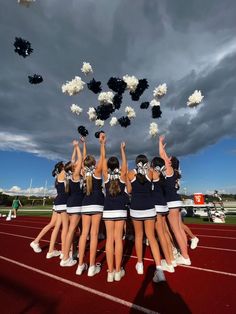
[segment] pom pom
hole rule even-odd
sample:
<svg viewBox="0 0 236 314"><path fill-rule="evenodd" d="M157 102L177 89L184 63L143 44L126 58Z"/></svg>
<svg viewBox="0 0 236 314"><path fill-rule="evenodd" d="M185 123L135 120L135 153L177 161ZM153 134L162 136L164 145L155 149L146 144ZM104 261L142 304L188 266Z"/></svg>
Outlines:
<svg viewBox="0 0 236 314"><path fill-rule="evenodd" d="M113 105L111 104L107 104L109 105L99 105L96 109L96 114L98 119L103 120L107 120L114 111Z"/></svg>
<svg viewBox="0 0 236 314"><path fill-rule="evenodd" d="M21 38L16 37L14 42L15 52L24 57L24 58L30 55L33 51L33 48L32 50L30 42Z"/></svg>
<svg viewBox="0 0 236 314"><path fill-rule="evenodd" d="M153 122L154 123L150 123L149 132L149 134L153 137L155 137L158 133L158 125L157 124Z"/></svg>
<svg viewBox="0 0 236 314"><path fill-rule="evenodd" d="M160 98L164 96L167 92L167 87L166 83L162 84L161 84L155 88L153 92L153 96L156 98Z"/></svg>
<svg viewBox="0 0 236 314"><path fill-rule="evenodd" d="M82 137L86 137L89 133L87 129L83 126L79 126L78 128L78 132Z"/></svg>
<svg viewBox="0 0 236 314"><path fill-rule="evenodd" d="M101 92L102 90L101 86L101 82L100 81L96 81L94 78L88 83L87 84L88 89L92 91L93 93L97 94Z"/></svg>
<svg viewBox="0 0 236 314"><path fill-rule="evenodd" d="M136 114L133 108L129 106L128 105L125 109L125 111L127 114L127 116L129 119L137 117L136 116Z"/></svg>
<svg viewBox="0 0 236 314"><path fill-rule="evenodd" d="M101 92L98 97L98 101L102 103L103 104L113 104L113 99L114 95L113 92L107 91L109 92Z"/></svg>
<svg viewBox="0 0 236 314"><path fill-rule="evenodd" d="M111 77L108 82L107 84L110 89L119 94L123 94L127 86L126 81L125 83L122 79L118 78Z"/></svg>
<svg viewBox="0 0 236 314"><path fill-rule="evenodd" d="M62 92L67 94L71 96L77 94L83 90L85 82L83 82L79 76L75 76L75 78L73 80L69 81L62 85Z"/></svg>
<svg viewBox="0 0 236 314"><path fill-rule="evenodd" d="M156 119L154 118L160 118L162 113L161 108L160 110L160 106L155 106L153 107L152 108L152 118Z"/></svg>
<svg viewBox="0 0 236 314"><path fill-rule="evenodd" d="M98 138L99 138L101 133L105 134L106 133L102 130L101 131L97 131L95 134L95 137Z"/></svg>
<svg viewBox="0 0 236 314"><path fill-rule="evenodd" d="M38 84L44 81L43 80L43 79L41 75L34 74L33 76L28 76L29 83L34 84Z"/></svg>
<svg viewBox="0 0 236 314"><path fill-rule="evenodd" d="M113 104L115 109L118 110L120 109L122 101L122 95L118 94L115 94L113 98Z"/></svg>
<svg viewBox="0 0 236 314"><path fill-rule="evenodd" d="M134 92L135 91L137 86L139 82L137 78L134 76L125 75L124 77L123 75L123 80L127 85L127 87L126 88L132 92Z"/></svg>
<svg viewBox="0 0 236 314"><path fill-rule="evenodd" d="M35 2L35 0L18 0L18 3L27 7L29 7L29 5L33 2Z"/></svg>
<svg viewBox="0 0 236 314"><path fill-rule="evenodd" d="M140 97L143 93L149 86L148 81L145 79L140 79L138 82L138 84L134 92L130 92L130 94L132 98L133 101L138 101Z"/></svg>
<svg viewBox="0 0 236 314"><path fill-rule="evenodd" d="M160 102L155 99L153 99L150 103L150 105L151 107L160 106Z"/></svg>
<svg viewBox="0 0 236 314"><path fill-rule="evenodd" d="M110 123L110 126L114 126L117 125L118 121L118 119L116 117L112 117L109 123Z"/></svg>
<svg viewBox="0 0 236 314"><path fill-rule="evenodd" d="M149 102L143 102L142 104L141 102L140 109L148 109L149 105Z"/></svg>
<svg viewBox="0 0 236 314"><path fill-rule="evenodd" d="M202 100L204 97L201 93L201 91L199 90L195 90L193 94L189 96L187 104L190 107L194 107L200 104Z"/></svg>
<svg viewBox="0 0 236 314"><path fill-rule="evenodd" d="M89 107L89 109L87 113L89 116L89 120L91 121L95 121L97 118L96 109L93 107Z"/></svg>
<svg viewBox="0 0 236 314"><path fill-rule="evenodd" d="M82 114L83 109L77 105L76 104L72 104L70 108L72 113L74 113L78 115L80 115L81 112Z"/></svg>
<svg viewBox="0 0 236 314"><path fill-rule="evenodd" d="M90 73L94 73L93 72L92 68L90 64L91 63L83 62L83 67L82 65L81 71L86 75Z"/></svg>
<svg viewBox="0 0 236 314"><path fill-rule="evenodd" d="M124 116L120 118L119 117L118 121L121 126L121 127L125 127L125 128L129 126L131 123L130 119L128 117L124 117Z"/></svg>
<svg viewBox="0 0 236 314"><path fill-rule="evenodd" d="M104 121L100 119L98 119L95 121L95 125L99 127L103 127L104 125Z"/></svg>

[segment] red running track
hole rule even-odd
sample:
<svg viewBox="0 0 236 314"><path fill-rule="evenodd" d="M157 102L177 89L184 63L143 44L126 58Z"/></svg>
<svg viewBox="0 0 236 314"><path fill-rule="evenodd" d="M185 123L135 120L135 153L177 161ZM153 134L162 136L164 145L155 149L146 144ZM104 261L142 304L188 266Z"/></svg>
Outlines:
<svg viewBox="0 0 236 314"><path fill-rule="evenodd" d="M154 268L149 248L145 252L145 276L138 276L134 268L136 262L135 253L131 242L127 241L124 260L125 264L126 275L121 282L106 283L106 266L104 250L104 241L99 242L98 262L102 263L102 270L100 274L92 278L88 278L85 273L81 276L75 276L76 266L71 268L60 268L58 258L47 260L45 257L47 250L50 233L41 244L44 249L41 254L35 254L29 246L29 244L43 226L48 222L48 218L36 217L20 217L9 222L0 219L0 295L1 313L121 313L235 313L236 305L235 291L236 279L236 226L200 225L191 225L192 231L200 236L199 248L190 252L192 267L178 267L174 274L166 273L167 283L153 284L152 279Z"/></svg>

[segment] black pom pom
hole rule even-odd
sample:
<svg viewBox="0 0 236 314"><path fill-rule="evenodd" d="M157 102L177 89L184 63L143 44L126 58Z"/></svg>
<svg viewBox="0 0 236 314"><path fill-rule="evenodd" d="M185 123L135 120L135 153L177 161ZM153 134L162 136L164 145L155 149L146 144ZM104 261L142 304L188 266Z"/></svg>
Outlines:
<svg viewBox="0 0 236 314"><path fill-rule="evenodd" d="M121 127L125 127L125 128L129 126L131 123L129 118L128 117L124 117L124 116L120 118L119 117L118 121L121 126Z"/></svg>
<svg viewBox="0 0 236 314"><path fill-rule="evenodd" d="M96 81L94 78L88 83L87 84L88 89L95 93L96 94L100 93L102 90L101 86L101 82L100 81Z"/></svg>
<svg viewBox="0 0 236 314"><path fill-rule="evenodd" d="M140 109L148 109L149 105L149 102L143 102L142 104L141 102Z"/></svg>
<svg viewBox="0 0 236 314"><path fill-rule="evenodd" d="M103 121L108 119L110 116L115 110L112 104L107 104L105 105L100 105L95 109L96 111L97 119L103 120Z"/></svg>
<svg viewBox="0 0 236 314"><path fill-rule="evenodd" d="M24 57L24 58L30 55L33 51L33 48L32 50L30 42L21 38L16 37L14 42L15 52Z"/></svg>
<svg viewBox="0 0 236 314"><path fill-rule="evenodd" d="M127 86L127 85L122 79L118 78L111 77L108 82L107 84L110 89L119 94L123 94Z"/></svg>
<svg viewBox="0 0 236 314"><path fill-rule="evenodd" d="M29 82L29 83L34 84L38 84L44 81L43 80L43 79L41 75L34 74L33 76L28 76Z"/></svg>
<svg viewBox="0 0 236 314"><path fill-rule="evenodd" d="M102 129L101 131L97 131L95 134L95 137L98 138L99 138L101 133L105 133Z"/></svg>
<svg viewBox="0 0 236 314"><path fill-rule="evenodd" d="M145 79L140 79L135 91L134 92L130 92L130 94L132 98L133 101L138 101L140 97L143 93L149 86L148 81Z"/></svg>
<svg viewBox="0 0 236 314"><path fill-rule="evenodd" d="M152 118L160 118L162 113L161 108L160 110L160 106L153 106L152 109Z"/></svg>
<svg viewBox="0 0 236 314"><path fill-rule="evenodd" d="M87 129L83 126L79 126L78 128L78 132L81 136L86 137L89 133Z"/></svg>
<svg viewBox="0 0 236 314"><path fill-rule="evenodd" d="M118 110L120 109L122 101L122 95L118 94L115 94L113 98L113 104L115 109Z"/></svg>

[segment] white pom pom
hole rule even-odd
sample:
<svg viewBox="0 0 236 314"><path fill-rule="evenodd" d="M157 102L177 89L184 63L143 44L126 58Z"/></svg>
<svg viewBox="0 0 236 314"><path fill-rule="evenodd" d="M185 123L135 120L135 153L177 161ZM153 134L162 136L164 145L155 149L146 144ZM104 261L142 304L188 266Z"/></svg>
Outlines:
<svg viewBox="0 0 236 314"><path fill-rule="evenodd" d="M166 83L162 84L161 84L154 89L153 94L154 97L159 98L163 97L167 92L167 87Z"/></svg>
<svg viewBox="0 0 236 314"><path fill-rule="evenodd" d="M110 121L110 125L113 126L114 126L118 123L118 119L116 117L112 117Z"/></svg>
<svg viewBox="0 0 236 314"><path fill-rule="evenodd" d="M77 105L76 104L72 104L70 108L72 112L78 115L80 115L81 112L82 114L83 109Z"/></svg>
<svg viewBox="0 0 236 314"><path fill-rule="evenodd" d="M127 85L127 89L131 91L132 92L134 92L135 91L137 86L139 82L139 80L134 76L130 76L126 74L127 75L123 76L123 79Z"/></svg>
<svg viewBox="0 0 236 314"><path fill-rule="evenodd" d="M110 92L101 92L98 96L98 101L102 103L103 104L113 104L113 101L114 93L109 91Z"/></svg>
<svg viewBox="0 0 236 314"><path fill-rule="evenodd" d="M95 121L97 117L95 108L93 107L89 107L89 109L87 113L89 117L90 122L91 121Z"/></svg>
<svg viewBox="0 0 236 314"><path fill-rule="evenodd" d="M95 125L99 127L103 127L104 125L104 121L99 119L98 118L95 122Z"/></svg>
<svg viewBox="0 0 236 314"><path fill-rule="evenodd" d="M91 63L83 62L83 67L82 65L81 71L86 75L90 73L93 73L93 70L91 65L89 64Z"/></svg>
<svg viewBox="0 0 236 314"><path fill-rule="evenodd" d="M160 106L160 102L155 99L153 99L150 103L151 108L152 107L156 106Z"/></svg>
<svg viewBox="0 0 236 314"><path fill-rule="evenodd" d="M71 96L77 94L83 90L85 83L86 82L83 82L79 76L75 76L75 78L73 80L69 81L62 85L62 92L65 93L66 93Z"/></svg>
<svg viewBox="0 0 236 314"><path fill-rule="evenodd" d="M136 116L136 114L133 108L129 106L128 105L125 109L125 113L126 112L129 119L137 117Z"/></svg>
<svg viewBox="0 0 236 314"><path fill-rule="evenodd" d="M194 107L200 104L202 100L204 97L201 93L201 91L199 90L195 90L193 94L189 96L187 104L190 107Z"/></svg>
<svg viewBox="0 0 236 314"><path fill-rule="evenodd" d="M153 122L154 123L150 123L149 134L153 137L155 137L158 133L158 125L157 124Z"/></svg>

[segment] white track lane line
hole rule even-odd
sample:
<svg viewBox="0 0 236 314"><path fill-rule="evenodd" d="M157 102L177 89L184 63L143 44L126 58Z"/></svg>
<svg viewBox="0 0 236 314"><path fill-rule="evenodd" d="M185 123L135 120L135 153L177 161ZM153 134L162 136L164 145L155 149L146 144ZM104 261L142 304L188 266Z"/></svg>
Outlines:
<svg viewBox="0 0 236 314"><path fill-rule="evenodd" d="M207 235L197 234L195 235L201 237L216 238L220 238L225 239L236 240L236 237L232 237L218 236L213 236Z"/></svg>
<svg viewBox="0 0 236 314"><path fill-rule="evenodd" d="M207 228L195 227L189 226L190 229L193 230L191 229L198 230L203 230L218 231L223 231L221 232L225 231L236 232L236 228L234 229L223 229L219 228L217 229Z"/></svg>
<svg viewBox="0 0 236 314"><path fill-rule="evenodd" d="M191 266L177 265L181 267L186 267L190 269L194 269L209 272L211 272L224 275L232 276L236 277L236 274L232 273L231 273L220 271L209 269L202 268L193 266ZM0 234L2 234L14 236L18 237L18 235L14 234L7 233L3 232L0 232ZM144 256L143 260L150 261L150 262L154 262L154 259L150 258L145 258ZM129 256L131 258L137 259L137 256L131 255L124 255L126 254L122 255L126 257ZM34 239L27 236L21 236L23 235L20 236L21 238ZM104 250L98 250L100 249L96 250L99 252L103 252L105 255L106 251ZM45 242L49 242L51 241L45 240L40 240ZM233 250L234 253L236 250Z"/></svg>
<svg viewBox="0 0 236 314"><path fill-rule="evenodd" d="M30 266L19 262L15 260L10 259L0 255L0 259L5 260L3 261L9 262L18 266L26 269L40 274L58 281L69 285L80 289L93 294L114 302L118 303L118 304L126 306L126 307L134 309L144 313L151 314L158 314L158 312L154 311L151 310L138 305L127 301L102 292L83 285L79 284L78 283L52 274L36 268Z"/></svg>

